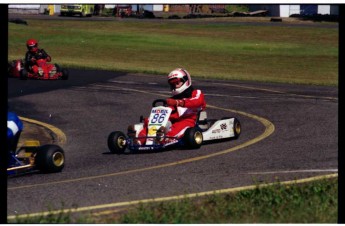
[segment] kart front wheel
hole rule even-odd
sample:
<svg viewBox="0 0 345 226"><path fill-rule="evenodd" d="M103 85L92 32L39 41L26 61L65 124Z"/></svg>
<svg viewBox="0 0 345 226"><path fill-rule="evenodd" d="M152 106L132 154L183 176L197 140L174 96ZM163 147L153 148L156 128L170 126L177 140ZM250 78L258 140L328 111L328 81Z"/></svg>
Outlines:
<svg viewBox="0 0 345 226"><path fill-rule="evenodd" d="M35 157L35 163L37 167L41 172L46 173L51 173L60 172L64 167L65 161L65 157L63 149L57 145L49 144L48 145L44 145L39 148Z"/></svg>
<svg viewBox="0 0 345 226"><path fill-rule="evenodd" d="M123 154L125 151L127 146L126 141L126 137L122 132L118 131L113 131L115 132L110 133L108 137L108 142L107 140L109 150L113 153L119 154Z"/></svg>
<svg viewBox="0 0 345 226"><path fill-rule="evenodd" d="M202 132L194 127L195 128L188 128L185 132L184 137L184 141L186 145L187 148L193 149L197 149L201 147L203 141L203 137Z"/></svg>

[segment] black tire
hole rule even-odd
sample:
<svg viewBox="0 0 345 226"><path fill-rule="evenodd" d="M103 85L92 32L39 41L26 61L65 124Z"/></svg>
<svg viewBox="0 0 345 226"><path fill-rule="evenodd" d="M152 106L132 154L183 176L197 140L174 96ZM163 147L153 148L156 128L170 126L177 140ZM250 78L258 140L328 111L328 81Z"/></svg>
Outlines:
<svg viewBox="0 0 345 226"><path fill-rule="evenodd" d="M236 118L234 118L233 128L234 134L234 138L236 138L236 139L240 136L241 132L241 125L238 119Z"/></svg>
<svg viewBox="0 0 345 226"><path fill-rule="evenodd" d="M62 80L67 80L69 77L69 71L66 69L62 69L62 78L61 76Z"/></svg>
<svg viewBox="0 0 345 226"><path fill-rule="evenodd" d="M28 73L26 69L22 69L20 72L20 79L22 80L26 80L28 77Z"/></svg>
<svg viewBox="0 0 345 226"><path fill-rule="evenodd" d="M197 149L201 147L203 140L203 136L201 131L194 127L193 128L189 128L185 131L183 139L184 139L185 144L187 148L192 149Z"/></svg>
<svg viewBox="0 0 345 226"><path fill-rule="evenodd" d="M60 172L64 168L65 162L65 157L63 149L57 145L49 144L48 145L44 145L39 148L35 157L35 162L37 169L44 173L53 173Z"/></svg>
<svg viewBox="0 0 345 226"><path fill-rule="evenodd" d="M115 132L110 133L107 141L109 150L113 153L119 154L123 154L125 152L127 145L122 143L125 141L126 141L126 137L123 132L117 131L113 131Z"/></svg>

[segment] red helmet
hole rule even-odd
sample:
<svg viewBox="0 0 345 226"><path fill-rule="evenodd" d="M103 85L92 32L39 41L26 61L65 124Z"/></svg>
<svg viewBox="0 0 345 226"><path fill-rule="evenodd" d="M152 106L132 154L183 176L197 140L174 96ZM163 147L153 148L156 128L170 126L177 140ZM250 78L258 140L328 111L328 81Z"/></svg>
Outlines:
<svg viewBox="0 0 345 226"><path fill-rule="evenodd" d="M34 53L37 52L38 48L38 42L34 39L30 39L28 40L27 40L26 44L29 51Z"/></svg>

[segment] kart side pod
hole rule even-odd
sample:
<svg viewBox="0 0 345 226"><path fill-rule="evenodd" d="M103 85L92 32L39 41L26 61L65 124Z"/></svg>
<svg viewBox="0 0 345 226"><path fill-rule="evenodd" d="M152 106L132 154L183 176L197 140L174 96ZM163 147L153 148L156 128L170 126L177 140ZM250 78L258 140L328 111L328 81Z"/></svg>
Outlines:
<svg viewBox="0 0 345 226"><path fill-rule="evenodd" d="M207 130L202 133L203 135L204 141L218 140L220 139L235 138L235 139L239 137L241 132L241 125L238 119L234 118L223 118L223 119L215 121Z"/></svg>

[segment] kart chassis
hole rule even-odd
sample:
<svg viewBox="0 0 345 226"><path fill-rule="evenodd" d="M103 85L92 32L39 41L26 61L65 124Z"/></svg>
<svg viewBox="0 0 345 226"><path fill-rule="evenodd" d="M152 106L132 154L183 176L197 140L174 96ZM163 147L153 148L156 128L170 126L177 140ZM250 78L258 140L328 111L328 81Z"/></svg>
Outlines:
<svg viewBox="0 0 345 226"><path fill-rule="evenodd" d="M168 108L164 99L156 99L153 103L148 125L148 135L144 137L138 136L138 132L143 129L144 125L142 115L140 118L140 123L134 125L135 136L132 134L127 133L127 135L120 131L111 132L108 137L108 148L113 153L121 154L124 153L127 147L130 151L149 150L163 150L172 146L180 146L192 149L197 149L204 143L212 141L216 141L226 139L236 139L240 136L241 130L241 125L238 119L234 117L225 117L219 120L215 119L207 119L207 115L206 111L200 111L198 114L198 119L194 127L189 128L185 131L184 136L180 139L173 137L164 136L163 139L169 141L164 143L157 142L157 131L160 126L167 126L169 117L171 112L171 108ZM135 141L142 139L146 140L145 144L139 144ZM163 106L155 106L159 102L163 103ZM160 119L160 123L156 123L159 121Z"/></svg>

